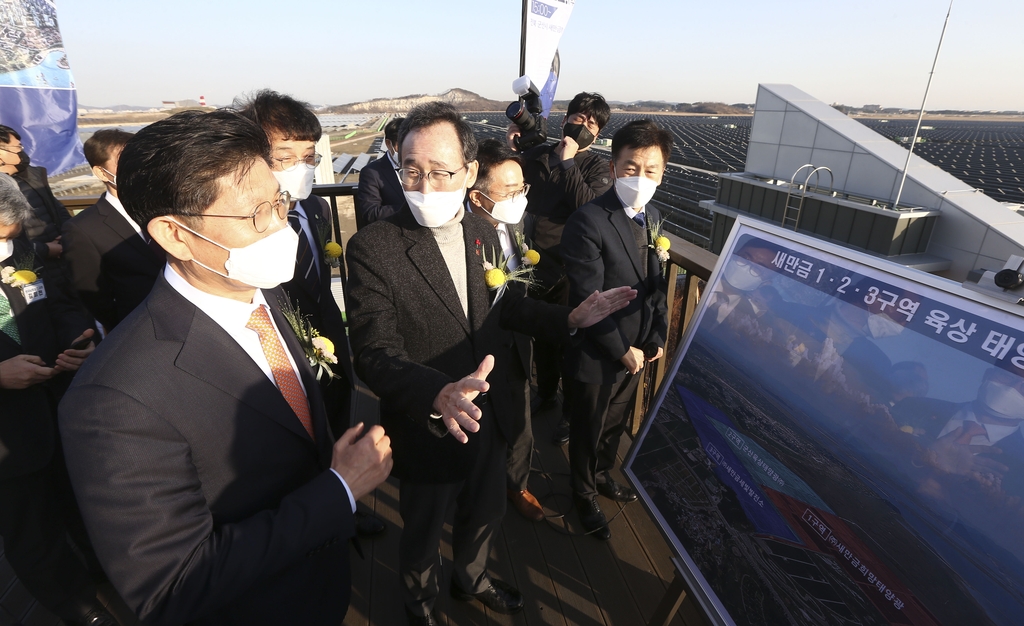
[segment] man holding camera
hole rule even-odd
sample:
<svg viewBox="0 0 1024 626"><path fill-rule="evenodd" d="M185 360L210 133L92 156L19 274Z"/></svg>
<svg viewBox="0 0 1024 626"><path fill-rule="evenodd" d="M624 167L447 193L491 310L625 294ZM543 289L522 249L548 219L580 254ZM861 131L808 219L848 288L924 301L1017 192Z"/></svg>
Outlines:
<svg viewBox="0 0 1024 626"><path fill-rule="evenodd" d="M568 106L564 120L561 142L553 145L543 144L527 150L523 154L524 177L530 186L528 212L533 218L528 234L541 257L534 275L539 286L531 291L531 296L550 303L567 304L568 284L561 252L561 236L568 217L577 209L608 191L612 184L607 161L589 149L610 119L610 109L602 95L582 91L574 97ZM556 345L536 340L534 350L540 405L535 409L539 412L555 406L563 350ZM563 416L555 430L554 443L563 446L570 438L567 414L563 409Z"/></svg>

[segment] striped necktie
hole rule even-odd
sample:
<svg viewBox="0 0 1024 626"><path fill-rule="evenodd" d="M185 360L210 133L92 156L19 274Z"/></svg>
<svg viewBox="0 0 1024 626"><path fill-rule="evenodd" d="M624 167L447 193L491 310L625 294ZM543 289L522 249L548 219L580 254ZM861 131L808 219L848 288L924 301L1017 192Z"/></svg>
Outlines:
<svg viewBox="0 0 1024 626"><path fill-rule="evenodd" d="M253 312L246 327L258 333L261 346L271 368L275 383L311 438L315 441L315 437L307 398L290 363L269 316L266 305L260 305Z"/></svg>
<svg viewBox="0 0 1024 626"><path fill-rule="evenodd" d="M292 209L289 213L288 220L289 224L296 232L299 239L296 263L296 277L300 278L314 297L318 304L321 297L321 286L319 273L315 266L316 260L313 249L310 242L301 226L299 215L296 209Z"/></svg>
<svg viewBox="0 0 1024 626"><path fill-rule="evenodd" d="M20 335L14 315L9 302L5 294L0 290L0 330L10 337L20 345L21 343Z"/></svg>

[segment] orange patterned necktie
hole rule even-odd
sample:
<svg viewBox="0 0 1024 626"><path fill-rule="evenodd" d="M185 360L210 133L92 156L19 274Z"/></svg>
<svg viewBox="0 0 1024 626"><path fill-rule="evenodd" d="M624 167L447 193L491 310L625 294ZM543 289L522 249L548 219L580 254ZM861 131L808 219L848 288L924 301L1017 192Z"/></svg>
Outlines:
<svg viewBox="0 0 1024 626"><path fill-rule="evenodd" d="M315 441L314 433L307 399L282 345L278 338L265 305L260 305L253 312L246 327L258 333L262 349L270 365L274 379L279 389L311 438Z"/></svg>

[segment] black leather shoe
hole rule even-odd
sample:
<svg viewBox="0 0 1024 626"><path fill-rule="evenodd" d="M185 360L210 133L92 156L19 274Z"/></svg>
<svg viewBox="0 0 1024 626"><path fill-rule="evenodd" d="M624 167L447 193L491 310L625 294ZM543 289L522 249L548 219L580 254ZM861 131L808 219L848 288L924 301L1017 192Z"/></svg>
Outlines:
<svg viewBox="0 0 1024 626"><path fill-rule="evenodd" d="M570 426L568 421L563 415L560 419L554 430L552 440L553 445L559 446L563 446L568 443L570 436Z"/></svg>
<svg viewBox="0 0 1024 626"><path fill-rule="evenodd" d="M434 615L432 611L425 616L416 615L409 610L406 606L405 610L407 617L409 626L438 626L441 624Z"/></svg>
<svg viewBox="0 0 1024 626"><path fill-rule="evenodd" d="M637 495L632 489L625 485L616 482L609 477L606 482L596 484L597 491L602 495L614 501L621 502L632 502L637 499Z"/></svg>
<svg viewBox="0 0 1024 626"><path fill-rule="evenodd" d="M582 498L576 497L576 507L579 514L580 520L587 534L594 536L598 540L606 541L610 539L611 534L607 524L607 520L597 501L596 497Z"/></svg>
<svg viewBox="0 0 1024 626"><path fill-rule="evenodd" d="M473 594L463 591L453 578L451 582L450 592L452 597L460 601L470 601L474 599L478 600L493 611L503 614L513 614L521 611L524 605L524 600L520 592L515 588L499 580L489 579L489 585L481 593Z"/></svg>
<svg viewBox="0 0 1024 626"><path fill-rule="evenodd" d="M113 616L103 608L91 610L77 622L82 626L119 626L119 624Z"/></svg>
<svg viewBox="0 0 1024 626"><path fill-rule="evenodd" d="M357 534L362 537L368 537L377 535L383 532L386 528L385 524L378 518L372 515L358 511L355 513L356 529Z"/></svg>

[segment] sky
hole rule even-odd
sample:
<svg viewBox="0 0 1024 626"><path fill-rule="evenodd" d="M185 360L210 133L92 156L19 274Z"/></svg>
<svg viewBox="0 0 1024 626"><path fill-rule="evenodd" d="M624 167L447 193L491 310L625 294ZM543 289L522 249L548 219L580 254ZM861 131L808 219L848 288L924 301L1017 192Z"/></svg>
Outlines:
<svg viewBox="0 0 1024 626"><path fill-rule="evenodd" d="M268 87L316 104L340 104L376 98L440 93L457 86L496 100L513 100L511 83L518 76L521 0L365 0L172 0L57 0L58 18L81 104L159 106L161 101L206 98L210 104L229 104L235 96ZM945 0L862 0L858 2L795 0L577 0L560 45L561 75L557 98L566 100L579 91L598 91L611 101L754 102L758 83L790 83L825 102L860 106L867 104L919 109L949 3ZM1021 0L958 0L954 5L928 102L927 109L1024 110L1024 4Z"/></svg>

